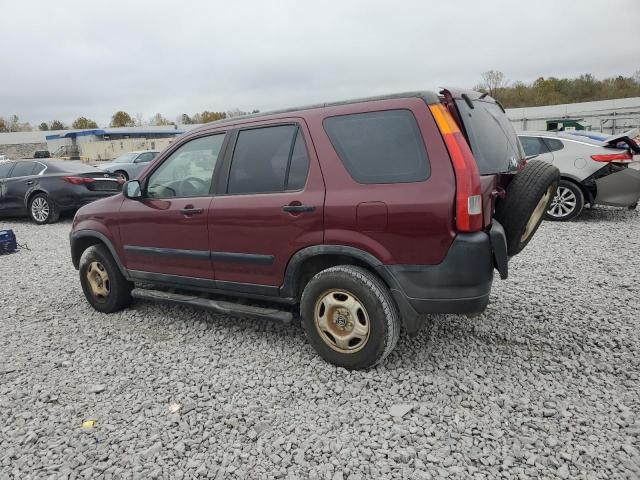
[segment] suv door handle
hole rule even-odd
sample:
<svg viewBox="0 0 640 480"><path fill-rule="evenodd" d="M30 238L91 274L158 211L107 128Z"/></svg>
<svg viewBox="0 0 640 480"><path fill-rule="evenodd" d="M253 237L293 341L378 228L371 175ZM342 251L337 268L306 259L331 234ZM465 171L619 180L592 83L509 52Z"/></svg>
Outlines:
<svg viewBox="0 0 640 480"><path fill-rule="evenodd" d="M32 180L30 180L25 183L28 185L33 185L34 183L34 181Z"/></svg>
<svg viewBox="0 0 640 480"><path fill-rule="evenodd" d="M284 212L295 213L312 212L315 210L315 206L309 205L291 204L283 207L282 209Z"/></svg>
<svg viewBox="0 0 640 480"><path fill-rule="evenodd" d="M204 212L204 208L195 208L191 206L188 206L184 208L179 211L184 215L189 215L200 214Z"/></svg>

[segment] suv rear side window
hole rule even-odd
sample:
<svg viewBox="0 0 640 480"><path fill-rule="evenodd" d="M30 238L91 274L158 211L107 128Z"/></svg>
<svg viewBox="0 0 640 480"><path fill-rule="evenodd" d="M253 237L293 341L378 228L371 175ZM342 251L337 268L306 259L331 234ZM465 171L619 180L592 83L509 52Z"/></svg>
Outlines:
<svg viewBox="0 0 640 480"><path fill-rule="evenodd" d="M456 100L455 102L466 130L470 145L481 175L501 173L515 170L525 156L512 125L507 116L496 103L479 100L473 100L474 108L470 108L464 100Z"/></svg>
<svg viewBox="0 0 640 480"><path fill-rule="evenodd" d="M430 166L421 133L412 112L408 110L389 110L330 117L324 120L323 124L333 146L352 178L359 183L368 184L383 184L425 181L430 176Z"/></svg>
<svg viewBox="0 0 640 480"><path fill-rule="evenodd" d="M227 190L230 194L269 193L303 189L306 180L309 166L309 159L301 131L297 125L280 125L243 130L239 131L231 163Z"/></svg>

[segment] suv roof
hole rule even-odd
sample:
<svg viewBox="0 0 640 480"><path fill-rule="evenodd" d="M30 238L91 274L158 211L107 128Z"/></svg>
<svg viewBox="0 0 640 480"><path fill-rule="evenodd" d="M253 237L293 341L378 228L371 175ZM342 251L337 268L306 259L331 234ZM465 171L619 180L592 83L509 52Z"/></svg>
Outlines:
<svg viewBox="0 0 640 480"><path fill-rule="evenodd" d="M399 93L367 97L331 102L327 102L296 107L275 110L253 114L213 121L199 127L188 132L189 134L209 129L213 126L232 124L249 119L268 119L268 117L289 113L300 112L317 109L366 102L405 98L421 98L428 104L432 104L439 103L440 100L438 95L431 91L412 91Z"/></svg>

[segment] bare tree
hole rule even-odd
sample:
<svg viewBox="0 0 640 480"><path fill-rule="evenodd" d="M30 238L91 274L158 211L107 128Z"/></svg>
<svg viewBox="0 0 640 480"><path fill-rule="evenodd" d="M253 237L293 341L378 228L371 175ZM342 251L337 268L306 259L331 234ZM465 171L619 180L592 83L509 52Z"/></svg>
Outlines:
<svg viewBox="0 0 640 480"><path fill-rule="evenodd" d="M508 82L502 72L494 70L490 70L485 72L481 74L482 82L475 88L486 91L491 97L496 98L499 94L499 90L508 86Z"/></svg>

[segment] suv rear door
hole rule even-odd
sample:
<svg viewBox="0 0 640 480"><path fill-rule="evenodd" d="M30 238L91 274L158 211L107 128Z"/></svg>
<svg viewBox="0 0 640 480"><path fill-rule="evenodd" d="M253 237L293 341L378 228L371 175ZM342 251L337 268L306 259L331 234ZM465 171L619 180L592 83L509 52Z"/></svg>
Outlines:
<svg viewBox="0 0 640 480"><path fill-rule="evenodd" d="M277 295L279 287L283 282L286 265L295 252L309 245L323 244L323 212L325 191L324 183L306 123L298 117L249 124L233 131L225 161L224 174L220 175L210 215L209 228L211 254L216 276L216 285L220 288L260 294Z"/></svg>
<svg viewBox="0 0 640 480"><path fill-rule="evenodd" d="M477 163L481 179L481 185L483 196L483 216L485 227L489 227L493 215L496 187L505 187L522 165L526 156L515 131L502 106L492 98L486 95L471 91L457 91L450 89L445 89L441 92L444 96L445 104L458 123L470 146Z"/></svg>

